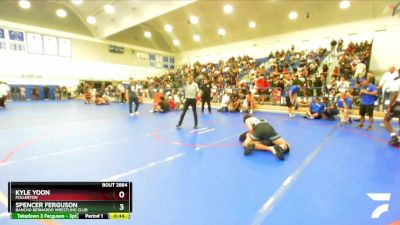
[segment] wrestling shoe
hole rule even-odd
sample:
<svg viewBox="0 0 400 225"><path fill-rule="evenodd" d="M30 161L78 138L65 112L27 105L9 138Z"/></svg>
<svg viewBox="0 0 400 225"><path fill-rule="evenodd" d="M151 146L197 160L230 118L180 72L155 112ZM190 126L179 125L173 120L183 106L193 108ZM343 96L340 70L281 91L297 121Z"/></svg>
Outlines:
<svg viewBox="0 0 400 225"><path fill-rule="evenodd" d="M368 126L366 130L367 131L373 131L373 126Z"/></svg>
<svg viewBox="0 0 400 225"><path fill-rule="evenodd" d="M274 155L280 160L284 160L284 154L283 156L284 152L284 149L278 145L274 145L275 154Z"/></svg>
<svg viewBox="0 0 400 225"><path fill-rule="evenodd" d="M139 115L139 112L135 112L135 115Z"/></svg>
<svg viewBox="0 0 400 225"><path fill-rule="evenodd" d="M363 124L360 124L355 127L357 128L361 128L362 129L364 127Z"/></svg>
<svg viewBox="0 0 400 225"><path fill-rule="evenodd" d="M178 129L182 128L181 127L181 125L177 124L176 127Z"/></svg>
<svg viewBox="0 0 400 225"><path fill-rule="evenodd" d="M399 147L400 145L399 141L397 136L392 136L391 139L388 144L391 146L395 147Z"/></svg>
<svg viewBox="0 0 400 225"><path fill-rule="evenodd" d="M254 149L255 148L255 144L254 143L251 143L247 144L247 145L244 150L244 155L246 156L250 154Z"/></svg>

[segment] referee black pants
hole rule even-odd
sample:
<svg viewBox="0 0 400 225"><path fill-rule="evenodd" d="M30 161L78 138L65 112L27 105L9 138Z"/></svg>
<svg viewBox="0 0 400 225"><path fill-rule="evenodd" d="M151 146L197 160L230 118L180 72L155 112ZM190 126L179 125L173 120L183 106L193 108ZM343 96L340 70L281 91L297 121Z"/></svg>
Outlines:
<svg viewBox="0 0 400 225"><path fill-rule="evenodd" d="M186 99L185 103L184 104L183 110L181 114L180 119L178 123L178 126L182 126L181 125L185 116L187 109L188 111L189 106L191 106L193 111L193 114L195 122L194 126L197 126L198 122L197 118L196 105L196 100L194 99Z"/></svg>
<svg viewBox="0 0 400 225"><path fill-rule="evenodd" d="M134 112L137 112L139 107L139 102L137 97L131 97L130 95L129 99L129 103L128 101L129 107L129 113L132 113L132 103L135 103L135 107Z"/></svg>

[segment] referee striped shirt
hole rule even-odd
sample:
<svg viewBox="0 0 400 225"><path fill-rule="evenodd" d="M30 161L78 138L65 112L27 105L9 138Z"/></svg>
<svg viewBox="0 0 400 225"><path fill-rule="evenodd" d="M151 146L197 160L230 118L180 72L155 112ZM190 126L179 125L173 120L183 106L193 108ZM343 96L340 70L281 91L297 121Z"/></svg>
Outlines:
<svg viewBox="0 0 400 225"><path fill-rule="evenodd" d="M185 97L188 99L195 99L197 95L199 89L197 84L194 82L191 84L187 83L184 88Z"/></svg>

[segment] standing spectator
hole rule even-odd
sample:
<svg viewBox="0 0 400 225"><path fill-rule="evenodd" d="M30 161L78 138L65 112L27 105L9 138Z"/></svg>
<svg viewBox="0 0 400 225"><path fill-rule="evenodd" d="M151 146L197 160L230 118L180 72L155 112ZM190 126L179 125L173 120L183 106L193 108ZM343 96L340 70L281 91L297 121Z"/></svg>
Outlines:
<svg viewBox="0 0 400 225"><path fill-rule="evenodd" d="M322 81L320 77L316 77L316 78L314 82L314 87L316 90L316 94L319 98L322 94Z"/></svg>
<svg viewBox="0 0 400 225"><path fill-rule="evenodd" d="M329 68L327 64L323 64L322 69L322 71L320 73L321 80L324 92L324 94L327 94L328 92L327 85L327 81Z"/></svg>
<svg viewBox="0 0 400 225"><path fill-rule="evenodd" d="M20 99L20 90L18 86L12 86L11 89L12 98L13 100L17 100Z"/></svg>
<svg viewBox="0 0 400 225"><path fill-rule="evenodd" d="M20 90L21 96L21 100L25 100L26 98L26 90L25 86L21 86Z"/></svg>
<svg viewBox="0 0 400 225"><path fill-rule="evenodd" d="M333 39L330 44L331 45L331 49L330 50L333 54L334 56L335 54L335 50L337 43L338 42L334 39Z"/></svg>
<svg viewBox="0 0 400 225"><path fill-rule="evenodd" d="M343 51L343 40L341 39L340 38L338 44L337 48L337 52L339 53Z"/></svg>
<svg viewBox="0 0 400 225"><path fill-rule="evenodd" d="M360 92L361 98L361 105L359 110L360 118L360 124L356 127L358 128L362 128L364 127L365 115L369 115L369 125L367 129L368 131L372 131L373 129L373 119L374 103L377 97L377 89L375 85L371 84L368 83L368 80L364 79L361 83L361 88L362 88Z"/></svg>
<svg viewBox="0 0 400 225"><path fill-rule="evenodd" d="M126 103L126 98L125 93L126 91L124 86L121 81L118 85L119 97L120 103L122 104Z"/></svg>
<svg viewBox="0 0 400 225"><path fill-rule="evenodd" d="M391 87L391 91L390 102L388 106L388 111L384 119L384 125L386 129L389 133L391 137L390 142L389 140L389 145L396 147L399 147L400 145L399 139L390 123L391 119L395 117L396 118L400 118L400 94L399 96L400 86L400 79L396 78L398 79L395 79L394 83ZM398 72L398 77L400 77L400 68ZM399 120L399 126L400 124L400 119Z"/></svg>
<svg viewBox="0 0 400 225"><path fill-rule="evenodd" d="M37 86L35 86L34 88L33 86L32 93L32 99L35 100L39 100L39 94L40 96L39 91L39 90Z"/></svg>
<svg viewBox="0 0 400 225"><path fill-rule="evenodd" d="M59 85L58 84L55 88L55 94L56 100L61 100L61 89Z"/></svg>
<svg viewBox="0 0 400 225"><path fill-rule="evenodd" d="M340 97L337 103L337 107L339 108L341 115L341 125L347 124L352 122L350 117L349 116L350 113L352 109L352 100L346 93L342 93L341 92Z"/></svg>
<svg viewBox="0 0 400 225"><path fill-rule="evenodd" d="M196 129L198 125L197 115L196 108L196 101L197 95L199 91L198 85L194 82L193 77L191 73L188 75L188 79L186 84L184 88L185 98L186 98L182 112L178 123L176 127L179 128L181 127L182 123L189 106L193 107L192 108L194 119L194 127L192 128Z"/></svg>
<svg viewBox="0 0 400 225"><path fill-rule="evenodd" d="M44 98L45 100L49 100L49 89L47 85L44 85L43 88L44 94Z"/></svg>
<svg viewBox="0 0 400 225"><path fill-rule="evenodd" d="M286 99L286 104L288 108L288 114L290 118L291 118L295 117L295 113L292 112L292 109L293 105L296 109L297 105L297 95L299 90L300 90L299 86L300 84L295 85L293 81L294 80L290 80L290 86L285 95Z"/></svg>
<svg viewBox="0 0 400 225"><path fill-rule="evenodd" d="M5 103L9 94L10 90L9 86L5 83L0 81L0 107L3 107L5 110Z"/></svg>
<svg viewBox="0 0 400 225"><path fill-rule="evenodd" d="M207 103L208 107L208 112L211 113L211 85L209 80L207 79L205 79L203 85L201 87L202 94L201 95L201 111L203 114L204 110L205 103Z"/></svg>
<svg viewBox="0 0 400 225"><path fill-rule="evenodd" d="M384 73L379 83L378 89L380 89L382 93L383 97L383 108L385 111L386 107L384 101L388 100L390 96L390 91L391 93L390 87L392 84L394 80L398 75L396 71L394 66L391 66L388 71Z"/></svg>
<svg viewBox="0 0 400 225"><path fill-rule="evenodd" d="M125 97L126 95L128 99L129 109L130 116L139 115L138 109L139 107L139 101L138 96L136 92L136 88L134 79L133 78L129 78L130 83L127 87ZM132 107L132 103L135 103L135 107L134 112L133 114Z"/></svg>

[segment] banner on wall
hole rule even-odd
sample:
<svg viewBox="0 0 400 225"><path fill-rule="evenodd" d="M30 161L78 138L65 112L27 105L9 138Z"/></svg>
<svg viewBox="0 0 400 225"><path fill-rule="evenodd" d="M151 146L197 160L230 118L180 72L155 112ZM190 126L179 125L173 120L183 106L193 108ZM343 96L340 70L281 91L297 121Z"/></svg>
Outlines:
<svg viewBox="0 0 400 225"><path fill-rule="evenodd" d="M0 28L0 50L5 49L6 49L5 38L4 29Z"/></svg>
<svg viewBox="0 0 400 225"><path fill-rule="evenodd" d="M43 45L42 36L39 34L31 33L27 33L27 49L29 53L40 54L44 53L43 52Z"/></svg>
<svg viewBox="0 0 400 225"><path fill-rule="evenodd" d="M58 45L57 38L52 36L44 36L43 38L44 50L44 54L49 55L55 56L58 55Z"/></svg>
<svg viewBox="0 0 400 225"><path fill-rule="evenodd" d="M59 38L58 41L59 51L59 55L65 57L71 57L72 55L71 45L71 41L69 39Z"/></svg>
<svg viewBox="0 0 400 225"><path fill-rule="evenodd" d="M152 67L156 67L156 55L152 54L149 54L149 65Z"/></svg>
<svg viewBox="0 0 400 225"><path fill-rule="evenodd" d="M161 68L163 68L163 57L160 55L156 55L156 67Z"/></svg>
<svg viewBox="0 0 400 225"><path fill-rule="evenodd" d="M25 43L24 32L18 31L9 30L8 32L9 36L10 45L10 49L16 51L25 51Z"/></svg>
<svg viewBox="0 0 400 225"><path fill-rule="evenodd" d="M149 60L149 54L145 53L138 52L137 54L137 58L138 60L147 61Z"/></svg>

